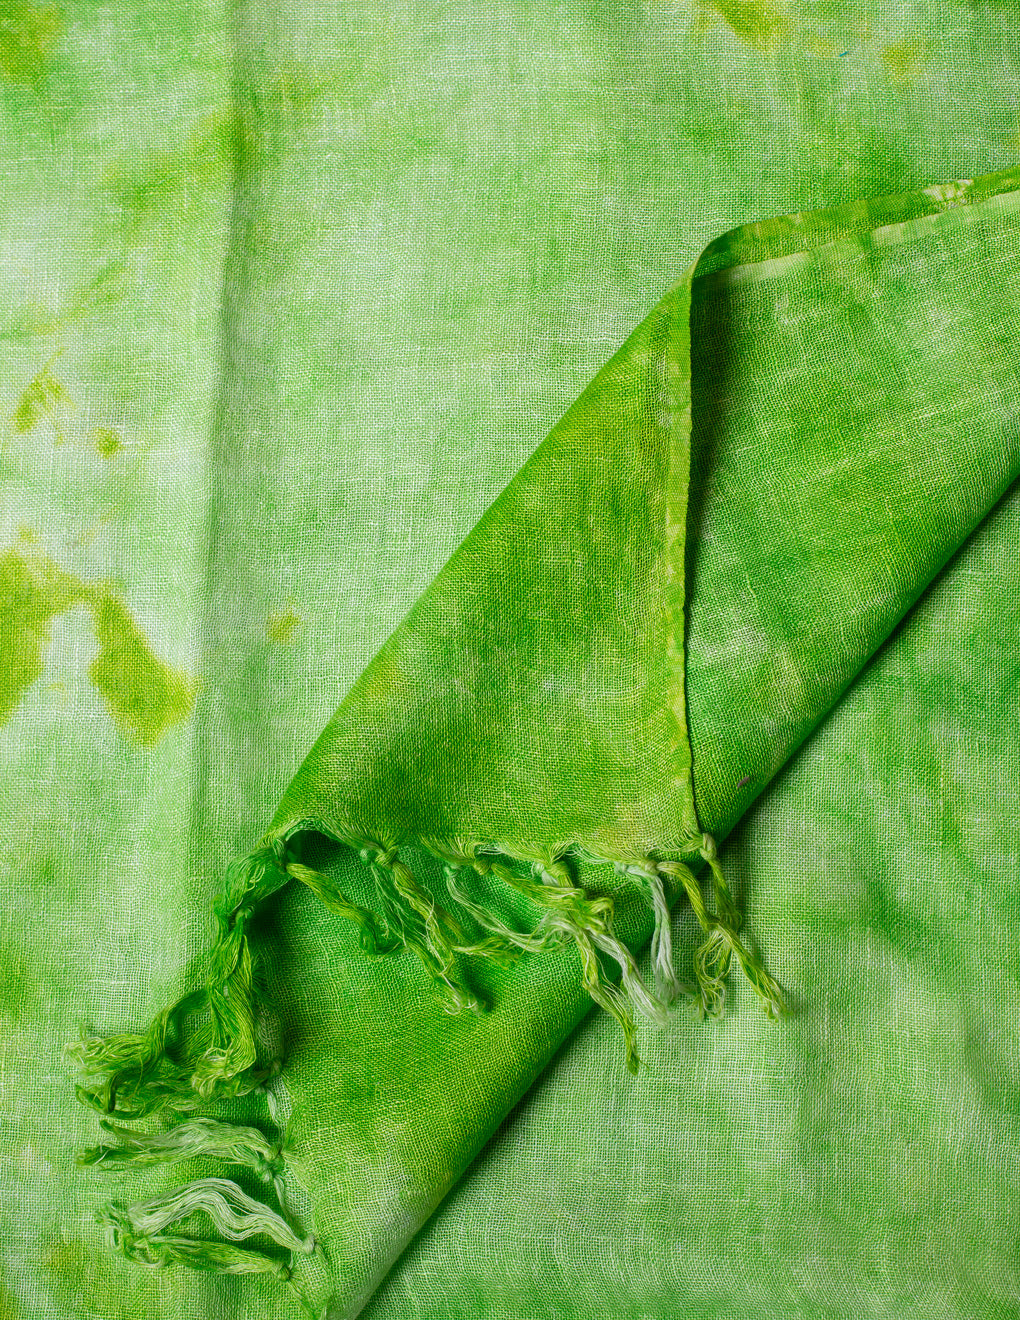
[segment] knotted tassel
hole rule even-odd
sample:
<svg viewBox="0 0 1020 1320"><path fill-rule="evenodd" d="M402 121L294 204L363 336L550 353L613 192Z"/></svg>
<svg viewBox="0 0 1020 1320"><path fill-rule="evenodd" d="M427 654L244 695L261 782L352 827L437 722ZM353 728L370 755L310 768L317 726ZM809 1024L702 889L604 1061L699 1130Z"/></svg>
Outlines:
<svg viewBox="0 0 1020 1320"><path fill-rule="evenodd" d="M278 1063L256 1072L256 1005L252 979L252 959L246 924L261 903L289 881L284 846L280 841L233 864L228 870L223 895L215 906L218 934L210 953L206 989L188 994L157 1016L144 1034L83 1039L69 1047L89 1080L77 1089L80 1097L103 1113L137 1118L164 1106L183 1112L194 1109L196 1098L239 1096L256 1088L278 1069ZM185 1022L198 1017L183 1043Z"/></svg>
<svg viewBox="0 0 1020 1320"><path fill-rule="evenodd" d="M401 859L395 849L376 844L361 849L360 856L373 874L387 928L406 947L414 950L433 979L444 991L444 1008L448 1013L481 1012L484 1006L463 980L456 963L457 952L470 947L458 923L420 887L410 869Z"/></svg>
<svg viewBox="0 0 1020 1320"><path fill-rule="evenodd" d="M522 937L500 923L502 932L525 948L541 948L552 943L574 942L582 962L582 982L588 994L616 1020L624 1032L627 1068L636 1073L639 1063L635 1045L634 1009L660 1025L665 1019L665 1006L646 989L631 952L613 931L614 903L610 896L592 896L574 884L567 868L556 859L532 864L530 873L522 876L490 856L477 855L471 860L479 874L492 874L527 897L539 908L540 916L532 932ZM613 959L620 969L621 987L603 976L599 953Z"/></svg>
<svg viewBox="0 0 1020 1320"><path fill-rule="evenodd" d="M647 892L654 918L654 926L651 944L651 954L656 995L666 1003L672 1003L686 988L677 975L673 956L670 908L662 877L652 865L617 864L616 870L623 876L635 878Z"/></svg>

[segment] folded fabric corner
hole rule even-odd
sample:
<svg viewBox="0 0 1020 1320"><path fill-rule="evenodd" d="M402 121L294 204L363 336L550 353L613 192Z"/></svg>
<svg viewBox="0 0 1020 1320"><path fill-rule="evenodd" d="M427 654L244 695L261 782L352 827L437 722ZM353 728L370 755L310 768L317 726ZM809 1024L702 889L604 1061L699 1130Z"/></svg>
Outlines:
<svg viewBox="0 0 1020 1320"><path fill-rule="evenodd" d="M718 1014L734 958L770 1017L782 1011L785 996L746 936L716 854L721 839L833 704L1018 472L1020 379L1005 284L1018 279L1019 172L1008 171L983 179L748 225L712 242L592 382L466 539L344 699L287 790L263 841L227 874L204 984L156 1016L147 1031L79 1042L83 1099L114 1120L87 1161L118 1166L208 1158L246 1171L255 1189L223 1177L200 1177L160 1198L104 1211L112 1244L138 1261L286 1277L315 1313L356 1314L383 1272L594 1000L621 1024L628 1067L636 1071L635 1016L662 1022L669 1003L686 991L703 1014ZM703 933L688 986L672 942L670 908L686 897ZM374 1232L359 1221L357 1180L378 1191ZM123 1127L156 1112L178 1122L164 1132ZM277 1110L261 1123L242 1113L244 1096ZM181 1225L202 1213L216 1236L196 1237ZM650 940L653 984L645 985L636 958ZM288 936L264 957L269 917ZM471 1081L450 1095L449 1070Z"/></svg>

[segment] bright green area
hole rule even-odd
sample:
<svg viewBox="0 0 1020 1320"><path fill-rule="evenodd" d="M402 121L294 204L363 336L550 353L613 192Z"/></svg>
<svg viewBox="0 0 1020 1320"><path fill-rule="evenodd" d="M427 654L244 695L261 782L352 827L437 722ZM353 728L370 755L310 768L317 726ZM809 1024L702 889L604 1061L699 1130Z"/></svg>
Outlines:
<svg viewBox="0 0 1020 1320"><path fill-rule="evenodd" d="M925 198L903 198L901 210L914 218L867 228L868 212L811 217L808 224L776 225L759 264L726 266L695 282L691 322L694 467L689 555L688 704L699 810L705 827L725 834L824 716L1019 471L1020 379L1013 349L1020 291L1019 194L1011 191L973 205L960 193L951 209L924 215ZM656 431L641 422L661 366L643 347L662 313L657 311L502 495L353 690L288 790L277 821L319 819L342 831L348 810L366 837L405 838L416 813L442 837L498 839L510 853L533 821L551 821L547 838L574 840L593 853L606 835L569 834L558 809L576 791L579 814L603 790L619 805L606 830L630 818L634 840L661 854L678 843L667 804L647 790L634 795L648 814L626 813L627 788L643 778L619 756L604 759L594 791L584 777L591 740L589 707L577 697L570 724L556 715L574 663L615 638L619 616L592 609L570 640L537 622L565 614L538 611L518 644L503 597L541 601L557 584L540 550L525 559L520 545L539 544L584 513L602 452L612 456L614 383L632 381L634 445L647 462L656 454ZM488 1019L438 1019L415 963L373 966L367 1003L353 942L299 896L287 897L267 956L295 1043L283 1079L294 1103L293 1167L310 1192L342 1296L350 1309L380 1278L393 1242L431 1211L586 1007L569 959L534 957L509 974L479 974L494 1007ZM664 787L669 750L655 703L622 716L609 698L591 703L651 760ZM644 502L645 524L629 502L640 488L625 464L609 457L623 489L616 502L596 499L605 531L648 544L659 502ZM555 656L558 680L520 693L501 678L503 655L517 645L519 654ZM644 656L668 654L668 621L656 619L657 635L629 629L637 673L656 673ZM523 739L552 738L554 748L529 757L498 729L502 701L522 717ZM419 687L471 692L456 740L445 738L448 707L441 696L429 704ZM523 766L558 777L537 803L518 790L499 797ZM755 925L759 942L793 1004L804 1004L806 989L772 956L768 925ZM387 1050L353 1074L346 1064L375 1035L387 1039ZM603 573L626 594L636 551ZM341 871L341 888L366 900L356 861ZM623 919L630 934L649 936L650 920L630 907ZM521 591L521 564L540 564L533 590ZM556 759L562 746L579 748L573 776ZM600 437L562 462L561 453L579 435ZM358 1000L357 1012L334 1013L341 989ZM560 471L570 472L572 499L557 499ZM469 605L480 582L491 612ZM589 670L589 696L611 668ZM681 974L692 981L689 928ZM991 385L975 396L969 386L975 371ZM587 883L605 887L607 876L591 867ZM645 564L643 588L656 581L656 564ZM497 887L484 895L497 910L505 900ZM492 801L507 813L493 828ZM509 567L487 547L504 546Z"/></svg>

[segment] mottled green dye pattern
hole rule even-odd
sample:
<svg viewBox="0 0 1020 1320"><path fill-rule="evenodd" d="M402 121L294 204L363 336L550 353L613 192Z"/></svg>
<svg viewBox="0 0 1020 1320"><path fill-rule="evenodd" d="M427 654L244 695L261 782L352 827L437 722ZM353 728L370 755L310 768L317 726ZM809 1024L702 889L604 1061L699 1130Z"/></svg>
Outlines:
<svg viewBox="0 0 1020 1320"><path fill-rule="evenodd" d="M14 548L0 554L0 723L9 718L25 692L42 675L44 649L50 638L50 621L82 599L85 591L83 585L44 556L27 556Z"/></svg>
<svg viewBox="0 0 1020 1320"><path fill-rule="evenodd" d="M783 221L712 245L692 289L691 344L694 485L688 555L687 701L699 815L704 827L725 834L829 710L1020 469L1020 447L1000 419L1020 415L1020 372L1011 350L1020 304L1020 196L1009 173L976 187L944 190L954 205L915 195ZM367 837L488 837L511 843L535 821L611 856L622 822L655 853L670 848L669 755L651 702L645 727L631 734L618 688L598 712L647 756L660 778L630 799L627 761L609 755L598 722L575 696L589 746L557 706L575 652L597 655L616 624L592 607L585 629L567 612L539 608L558 583L545 546L570 547L570 519L594 491L593 540L612 526L627 551L619 583L636 563L655 574L628 537L653 538L634 506L640 469L658 453L655 423L632 414L641 456L614 456L616 389L642 362L646 387L626 399L655 398L661 363L650 351L661 307L633 337L496 502L390 641L334 717L284 796L276 821L321 820L343 832L349 810ZM330 1013L350 964L330 943L328 920L311 920L307 902L291 899L268 961L299 1038L283 1078L294 1102L292 1165L311 1195L349 1314L366 1301L382 1247L370 1236L382 1213L396 1234L422 1222L584 1008L566 959L543 968L538 958L486 986L496 1005L488 1020L435 1025L407 972L378 970L380 1003L346 1016ZM575 625L561 647L558 686L537 681L511 703L520 723L502 722L502 653L455 629L461 620L514 655L534 656L545 620L562 616ZM417 1315L557 1315L567 1293L551 1287L547 1301L515 1293L503 1277L487 1301L432 1289ZM385 1034L395 1012L409 1041L376 1060L370 1072L336 1081L364 1035ZM620 1156L599 1174L612 1185L621 1166L641 1206L646 1155ZM505 626L521 599L540 605L523 639ZM849 1317L860 1313L859 1293L840 1291L822 1270L818 1279ZM976 370L997 388L974 397L963 426L958 409ZM643 677L669 648L665 632L640 648ZM804 1005L807 986L768 959L794 1003ZM574 775L543 742L552 729L575 754ZM633 908L624 917L632 938L648 937L649 921ZM545 565L530 595L519 579L522 561ZM755 1115L754 1101L732 1094L731 1123ZM357 863L336 859L341 890L356 886ZM641 1316L641 1302L615 1293L610 1311ZM661 1276L616 1266L639 1292ZM636 1210L629 1233L633 1252L651 1229ZM446 1091L451 1066L472 1077L469 1091ZM582 553L564 553L584 593ZM413 1154L427 1110L428 1158ZM594 1284L578 1315L601 1315ZM748 1025L766 1069L769 1038ZM899 1258L920 1288L924 1261ZM625 489L617 491L598 464L603 453ZM557 527L540 534L547 496ZM587 759L593 746L605 758L599 777ZM869 1119L862 1115L861 1153L870 1150ZM587 1243L576 1222L577 1260L586 1260ZM862 1078L879 1070L870 1053L861 1059ZM586 1085L595 1113L607 1121L597 1091ZM694 933L680 925L679 942L690 951ZM816 1011L835 1011L828 987ZM653 1079L658 1106L675 1113ZM610 784L616 813L599 800ZM480 582L491 614L474 602ZM296 968L316 969L298 988ZM704 1035L691 1051L717 1049ZM390 1312L401 1315L413 1283ZM769 921L755 933L769 947ZM360 1294L343 1281L367 1278ZM607 879L581 868L590 885ZM879 1214L875 1242L887 1242ZM1009 816L995 815L996 839ZM800 387L790 394L790 362Z"/></svg>
<svg viewBox="0 0 1020 1320"><path fill-rule="evenodd" d="M12 548L0 555L0 724L11 716L27 690L43 673L45 648L50 639L50 622L77 603L85 603L91 612L99 650L89 667L89 678L100 692L116 724L127 737L142 744L156 741L168 728L186 719L194 702L194 683L156 657L123 601L106 585L89 585L67 573L46 555Z"/></svg>
<svg viewBox="0 0 1020 1320"><path fill-rule="evenodd" d="M45 70L63 29L63 16L60 7L51 4L35 5L22 0L4 0L0 5L0 74L13 82L32 84Z"/></svg>
<svg viewBox="0 0 1020 1320"><path fill-rule="evenodd" d="M186 140L173 143L172 149L148 154L138 161L133 161L110 173L104 183L115 203L122 208L127 224L138 224L156 208L173 205L175 195L183 188L200 189L209 181L221 178L231 163L238 144L240 127L231 111L207 115Z"/></svg>
<svg viewBox="0 0 1020 1320"><path fill-rule="evenodd" d="M14 1295L0 1282L0 1320L24 1320L25 1314Z"/></svg>
<svg viewBox="0 0 1020 1320"><path fill-rule="evenodd" d="M142 744L154 742L170 727L186 719L192 708L195 688L186 676L165 665L153 654L144 636L122 601L108 589L103 587L92 590L90 601L100 651L89 666L89 677L102 695L116 724L128 737Z"/></svg>
<svg viewBox="0 0 1020 1320"><path fill-rule="evenodd" d="M147 651L204 680L189 720L155 741L136 742L137 716L116 727L87 674L98 648L85 599L58 615L40 598L13 634L60 670L14 686L15 705L0 728L0 947L10 969L0 1037L0 1274L29 1320L308 1320L295 1295L273 1281L137 1269L106 1250L93 1214L103 1199L156 1196L192 1170L105 1175L72 1162L96 1138L60 1050L80 1031L134 1028L191 983L225 865L259 838L307 751L365 667L497 495L704 245L732 226L792 213L787 231L811 228L815 211L1002 169L1016 158L1020 34L1011 3L630 0L562 6L536 0L354 4L202 0L49 5L0 6L0 544L26 563L41 550L15 541L20 523L40 529L48 557L76 584L112 583L150 633L140 652L117 609L107 612L112 647L150 673ZM893 258L863 244L778 278L772 303L760 284L697 295L688 675L695 779L706 819L722 832L762 793L726 858L757 941L801 1013L771 1029L738 986L725 1021L642 1033L643 1075L624 1074L616 1035L596 1023L535 1089L505 1138L379 1298L381 1317L694 1320L1007 1320L1019 1307L1016 1280L1015 786L1020 780L1006 656L1020 649L986 571L945 559L1004 481L1018 430L994 354L1015 355L1011 284L969 277L966 256L1012 271L1009 224L987 212L946 244L920 233ZM535 959L478 978L505 1013L446 1019L414 958L365 959L353 931L302 890L264 912L257 942L287 1029L289 1060L276 1097L334 1258L338 1317L355 1313L583 1011L575 962ZM854 675L933 573L980 604L932 610L930 632L872 686ZM796 371L826 325L828 366L877 362L862 394ZM925 458L927 511L902 497L913 451ZM360 688L382 692L405 680L405 655L389 657ZM462 729L430 726L474 774L478 748ZM269 635L291 599L302 622L284 646ZM697 936L682 912L673 930L686 969ZM842 565L860 569L860 594L833 596ZM360 866L321 857L363 899ZM45 365L67 398L25 392ZM815 728L846 687L838 734ZM104 458L95 430L115 429L125 448ZM309 1195L292 1179L293 1213L310 1223ZM733 259L759 263L765 225ZM810 742L768 789L779 760L807 735ZM832 409L839 434L819 435L814 414ZM875 227L903 217L875 206Z"/></svg>

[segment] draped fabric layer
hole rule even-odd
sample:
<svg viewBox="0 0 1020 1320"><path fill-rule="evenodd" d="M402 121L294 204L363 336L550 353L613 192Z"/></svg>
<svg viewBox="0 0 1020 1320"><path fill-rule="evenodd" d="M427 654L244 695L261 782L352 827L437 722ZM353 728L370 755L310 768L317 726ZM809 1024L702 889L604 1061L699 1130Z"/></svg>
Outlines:
<svg viewBox="0 0 1020 1320"><path fill-rule="evenodd" d="M1014 192L990 197L987 210L928 209L930 194L785 221L722 241L721 250L761 256L696 278L691 351L696 394L711 419L700 455L695 432L694 514L700 537L689 549L688 701L699 814L704 827L724 836L839 698L1017 475L1020 377L1013 345L1018 303L1001 290L1020 275ZM309 1189L344 1281L362 1278L367 1293L408 1225L421 1223L588 1007L570 966L545 968L535 959L485 983L497 1007L484 1019L439 1019L421 988L383 965L378 1009L357 994L358 1011L341 1027L331 1013L350 972L347 958L338 972L328 933L335 928L305 895L290 894L280 921L281 939L295 947L279 985L308 1054L290 1061L283 1079L293 1098L294 1170ZM357 687L286 794L278 821L323 819L307 785L342 737L387 725L365 713ZM417 745L427 750L432 775L403 775L404 785L424 784L431 803L445 744L430 720L436 705L408 700L406 711L422 710ZM620 913L630 941L641 946L652 933L647 911L634 901ZM391 1064L360 1063L362 1042L379 1034L393 1051ZM801 412L785 418L779 405L791 369L804 392ZM375 1190L357 1233L350 1230L366 1169ZM988 387L965 418L958 407L975 371ZM431 588L433 601L458 588L457 557ZM443 630L440 643L455 669L467 648ZM391 676L404 639L398 632L378 663ZM349 886L359 863L339 852L330 861ZM412 643L431 634L417 609L404 625ZM391 1188L391 1220L375 1240L368 1235ZM488 514L489 527L516 504L514 487ZM972 314L994 301L1004 308L997 325ZM1013 186L1013 175L977 187L975 197ZM538 462L516 479L523 486L543 471ZM397 1003L401 1045L387 1029ZM340 1133L348 1156L338 1161L330 1152ZM307 981L295 974L308 958L317 970ZM755 938L768 950L768 930L755 922ZM795 873L801 852L791 841L789 866ZM362 681L370 693L378 681L372 666ZM431 1115L426 1135L414 1120L422 1111ZM666 850L674 840L664 832L652 846ZM473 565L473 536L459 554ZM873 214L888 222L869 229Z"/></svg>
<svg viewBox="0 0 1020 1320"><path fill-rule="evenodd" d="M738 933L740 920L695 807L684 688L684 570L693 568L691 654L703 657L696 694L700 818L727 832L1008 487L1019 464L1020 364L1014 352L1020 273L1018 176L1010 172L822 213L786 217L730 233L713 243L602 371L481 520L341 704L287 790L261 850L228 874L205 995L189 993L142 1035L92 1039L80 1047L91 1102L108 1114L191 1113L199 1102L263 1091L288 1113L279 1177L299 1183L311 1237L280 1226L271 1237L291 1255L276 1265L313 1309L352 1314L582 1016L585 990L622 1024L634 1072L634 1015L659 1019L680 988L668 931L669 878L702 922L708 940L695 957L695 1004L716 1012L730 962L741 964L773 1017L783 1009L782 992ZM143 1233L151 1211L116 1210L116 1243L134 1258L272 1274L274 1258L165 1237L165 1222L208 1208L207 1182L196 1181ZM699 505L704 556L687 555L693 372L709 354L727 392L706 385L735 468ZM301 953L264 957L286 1012L268 1052L256 1039L275 999L258 984L259 939L249 931L266 901L298 880L331 915L292 904L269 924ZM712 865L717 901L710 912L684 857ZM655 997L634 966L654 922ZM193 1049L170 1039L206 1013L212 1023ZM357 966L384 947L420 956ZM792 369L805 402L784 413ZM442 878L468 932L437 899ZM960 409L975 370L987 388ZM247 1237L268 1225L249 1208Z"/></svg>

